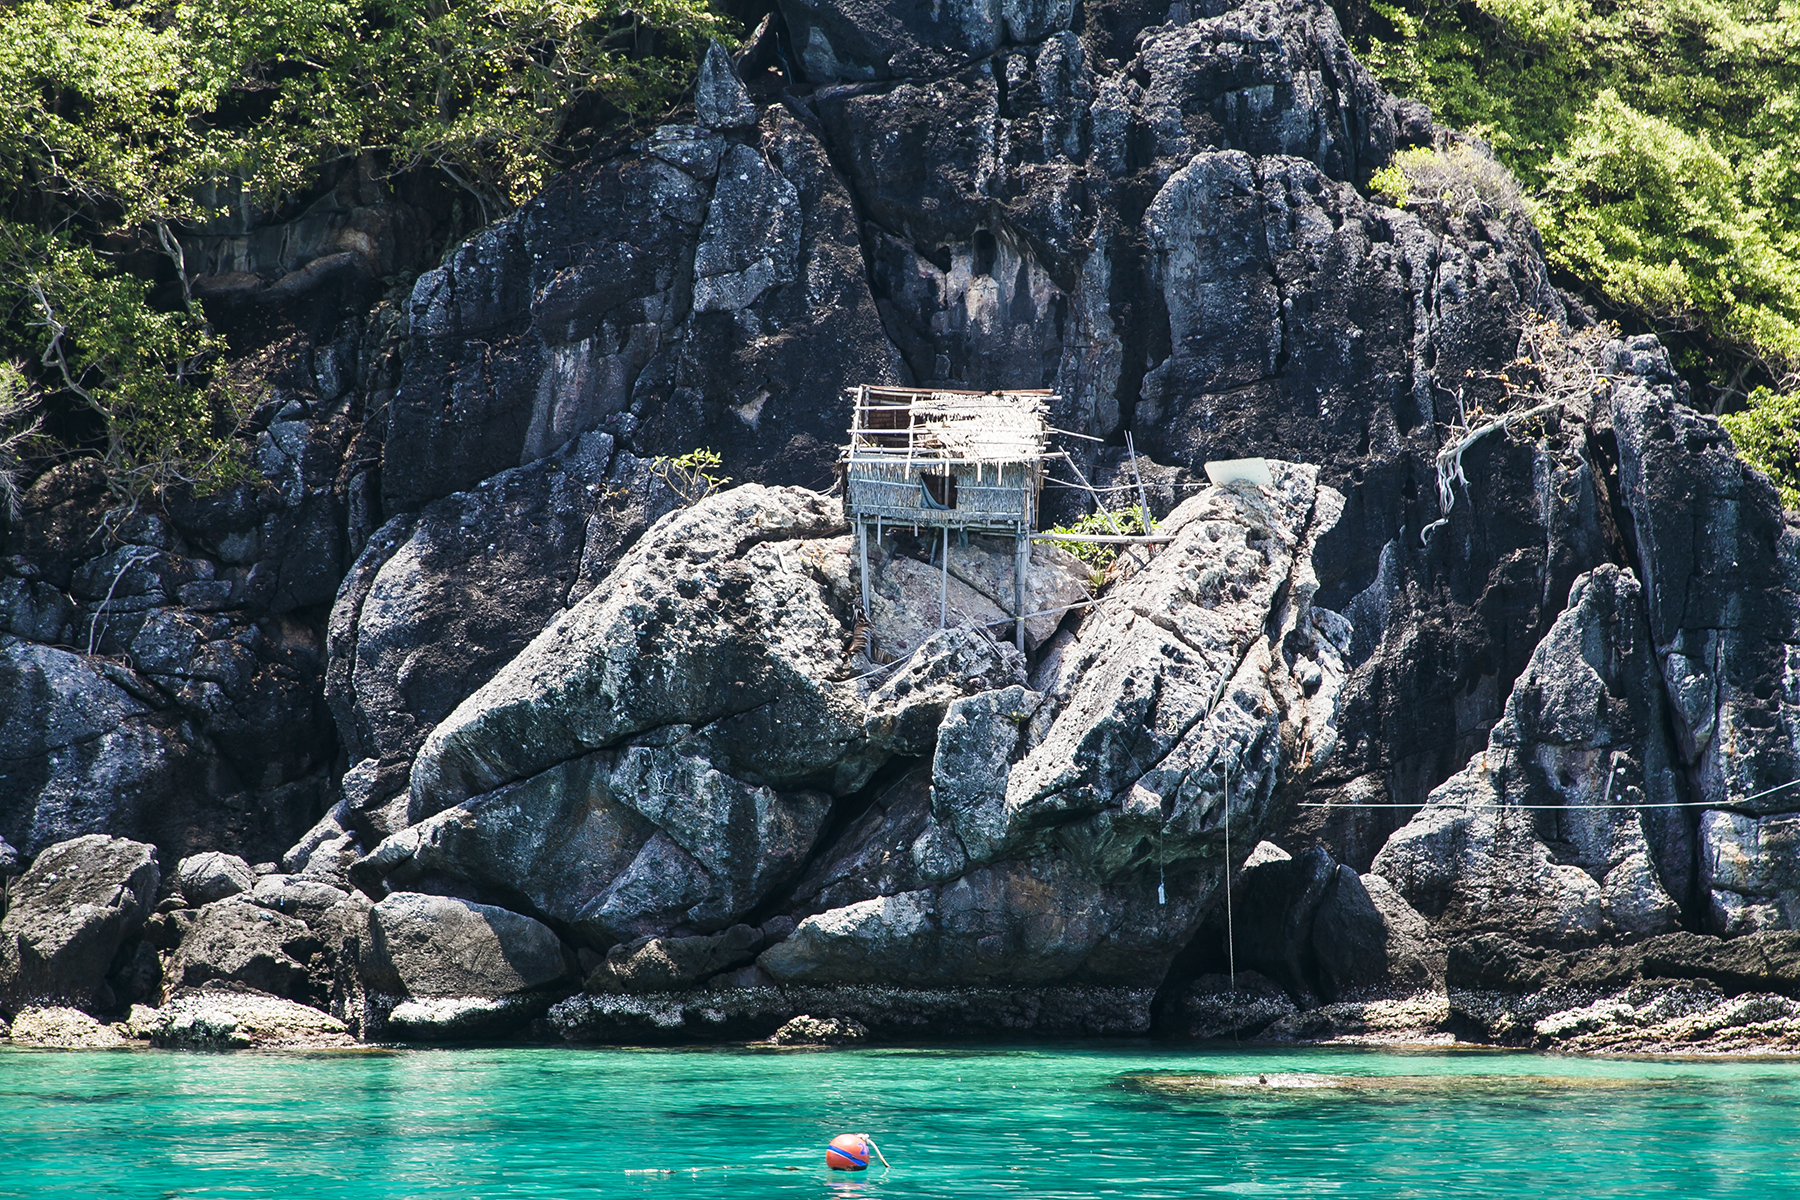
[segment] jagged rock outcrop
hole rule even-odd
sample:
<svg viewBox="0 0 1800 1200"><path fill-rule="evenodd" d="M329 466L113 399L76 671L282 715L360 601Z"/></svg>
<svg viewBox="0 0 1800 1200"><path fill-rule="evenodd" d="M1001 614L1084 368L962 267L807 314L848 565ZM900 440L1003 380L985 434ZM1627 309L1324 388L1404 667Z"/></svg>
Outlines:
<svg viewBox="0 0 1800 1200"><path fill-rule="evenodd" d="M0 1009L13 1014L27 1007L73 1007L103 1013L116 1003L105 979L119 950L143 927L161 881L156 850L147 844L89 834L51 847L39 854L29 869L8 885L8 907L0 925Z"/></svg>
<svg viewBox="0 0 1800 1200"><path fill-rule="evenodd" d="M1791 847L1800 804L1800 627L1800 528L1785 519L1770 484L1738 459L1717 420L1681 406L1665 349L1646 339L1636 339L1616 350L1621 379L1611 403L1622 487L1644 580L1650 644L1669 703L1678 764L1693 799L1709 803L1699 818L1701 884L1708 928L1719 934L1794 928L1800 917L1800 884Z"/></svg>
<svg viewBox="0 0 1800 1200"><path fill-rule="evenodd" d="M1221 854L1220 784L1227 770L1245 846L1329 748L1347 626L1312 606L1311 549L1339 512L1337 494L1317 487L1312 468L1279 465L1275 489L1214 489L1186 502L1164 525L1174 540L1087 618L1047 695L1028 689L1018 651L973 627L939 633L884 673L852 646L850 553L838 513L813 493L741 487L662 520L597 587L431 732L413 765L413 807L424 819L388 839L354 871L362 887L467 889L538 912L581 946L615 947L589 983L602 991L677 990L742 965L766 932L738 947L724 927L771 902L791 914L778 943L757 959L763 977L788 985L1089 983L1150 988L1210 903ZM933 756L928 797L881 802L797 883L838 797L850 798L893 754ZM1151 873L1159 859L1172 885L1172 903L1158 907Z"/></svg>
<svg viewBox="0 0 1800 1200"><path fill-rule="evenodd" d="M1483 754L1433 793L1427 806L1376 855L1373 869L1442 929L1460 934L1499 932L1546 943L1592 944L1608 937L1659 934L1675 929L1680 913L1674 896L1687 894L1693 849L1686 821L1674 806L1683 794L1671 749L1660 679L1644 622L1642 589L1629 571L1604 566L1576 581L1568 607L1535 652ZM1656 805L1648 810L1615 806Z"/></svg>
<svg viewBox="0 0 1800 1200"><path fill-rule="evenodd" d="M349 435L346 421L313 422L295 405L288 419L264 420L251 457L264 478L201 502L180 498L160 514L115 505L96 462L81 459L50 470L26 491L21 519L7 524L0 570L0 697L9 719L0 729L0 831L28 854L83 833L102 833L153 841L169 861L222 844L259 860L275 855L317 817L333 735L317 689L325 668L323 640L308 610L329 602L342 571L343 512L331 486Z"/></svg>
<svg viewBox="0 0 1800 1200"><path fill-rule="evenodd" d="M416 283L411 302L412 349L393 405L382 465L383 500L390 511L411 508L548 453L576 434L604 428L641 457L711 445L726 455L726 471L735 478L819 485L828 480L842 426L839 397L846 386L898 377L864 278L855 213L817 135L800 115L776 105L744 131L741 104L718 98L741 88L714 54L702 86L715 127L664 128L639 154L621 155L561 177L520 212L485 231Z"/></svg>
<svg viewBox="0 0 1800 1200"><path fill-rule="evenodd" d="M1303 779L1309 760L1329 753L1344 627L1311 605L1310 548L1337 515L1336 493L1316 489L1311 469L1282 467L1275 491L1213 489L1186 503L1163 525L1174 541L1084 621L1076 650L1064 652L1048 696L1016 685L956 699L946 709L934 755L928 813L902 803L883 812L882 828L850 843L870 870L860 879L839 865L825 876L836 906L803 919L791 937L760 956L759 965L779 982L874 983L905 977L925 984L1091 982L1123 987L1154 985L1213 900L1221 869L1225 781L1247 847L1281 796ZM1165 905L1149 882L1152 867L1168 874ZM871 854L871 843L892 845L900 856Z"/></svg>

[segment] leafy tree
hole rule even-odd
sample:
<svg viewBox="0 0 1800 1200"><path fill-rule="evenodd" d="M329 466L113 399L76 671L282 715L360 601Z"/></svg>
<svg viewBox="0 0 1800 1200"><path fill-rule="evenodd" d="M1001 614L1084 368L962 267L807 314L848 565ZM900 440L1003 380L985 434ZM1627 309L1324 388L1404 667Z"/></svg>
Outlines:
<svg viewBox="0 0 1800 1200"><path fill-rule="evenodd" d="M1427 100L1444 123L1484 136L1534 194L1548 257L1621 310L1636 310L1667 330L1694 331L1714 346L1710 374L1723 397L1742 396L1750 377L1791 378L1800 370L1800 4L1782 0L1376 0L1364 55L1392 89Z"/></svg>
<svg viewBox="0 0 1800 1200"><path fill-rule="evenodd" d="M502 215L537 190L568 154L571 121L598 101L629 117L655 110L686 86L702 38L724 35L724 19L696 0L408 0L21 0L0 10L0 173L0 293L0 354L28 361L36 392L76 399L102 418L110 476L126 489L158 488L180 480L207 487L231 477L238 402L223 386L208 387L223 346L188 293L178 234L235 204L266 212L315 185L333 165L357 157L387 177L418 171L439 172L475 197L485 218ZM182 303L157 309L144 282L125 268L147 250L167 257L182 281Z"/></svg>
<svg viewBox="0 0 1800 1200"><path fill-rule="evenodd" d="M1800 510L1800 392L1779 394L1760 387L1750 396L1747 410L1720 418L1748 462L1770 476L1780 495L1783 506L1790 510Z"/></svg>

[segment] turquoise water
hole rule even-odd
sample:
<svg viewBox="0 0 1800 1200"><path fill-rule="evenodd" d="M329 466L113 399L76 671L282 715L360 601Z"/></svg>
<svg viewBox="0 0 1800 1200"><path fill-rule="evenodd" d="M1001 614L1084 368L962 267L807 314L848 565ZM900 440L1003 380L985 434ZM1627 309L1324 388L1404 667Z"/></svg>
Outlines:
<svg viewBox="0 0 1800 1200"><path fill-rule="evenodd" d="M0 1052L0 1197L225 1197L350 1200L495 1197L750 1198L1064 1197L1283 1196L1380 1197L1800 1197L1800 1062L1605 1062L1485 1053L1406 1054L1344 1050L1250 1052L1080 1045L996 1049L830 1051L494 1049L322 1055ZM893 1166L855 1177L825 1171L822 1147L835 1132L870 1131ZM1323 1076L1362 1086L1299 1087ZM1163 1072L1190 1078L1158 1085Z"/></svg>

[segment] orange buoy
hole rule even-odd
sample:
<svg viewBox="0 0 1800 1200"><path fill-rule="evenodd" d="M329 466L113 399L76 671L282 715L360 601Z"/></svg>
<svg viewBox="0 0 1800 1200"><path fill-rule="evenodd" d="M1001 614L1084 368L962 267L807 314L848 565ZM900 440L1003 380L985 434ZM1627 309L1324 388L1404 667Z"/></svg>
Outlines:
<svg viewBox="0 0 1800 1200"><path fill-rule="evenodd" d="M844 1134L833 1138L826 1151L826 1164L830 1169L845 1171L861 1171L866 1169L870 1158L870 1144L864 1134Z"/></svg>

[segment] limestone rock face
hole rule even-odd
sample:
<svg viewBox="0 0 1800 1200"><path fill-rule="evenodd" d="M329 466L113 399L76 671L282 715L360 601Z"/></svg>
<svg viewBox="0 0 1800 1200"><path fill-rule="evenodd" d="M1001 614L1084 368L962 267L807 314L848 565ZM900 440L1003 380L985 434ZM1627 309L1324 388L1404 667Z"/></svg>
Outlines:
<svg viewBox="0 0 1800 1200"><path fill-rule="evenodd" d="M412 770L412 812L417 819L599 749L669 726L690 726L712 749L711 762L773 786L823 785L840 792L857 787L872 765L847 754L861 738L861 707L844 661L849 632L833 598L823 552L805 542L839 533L842 516L815 493L751 486L735 489L665 521L628 553L610 579L564 614L430 733Z"/></svg>
<svg viewBox="0 0 1800 1200"><path fill-rule="evenodd" d="M1312 547L1338 520L1343 498L1317 485L1313 468L1279 464L1273 490L1209 488L1175 510L1161 527L1175 538L1137 575L1114 589L1111 603L1084 620L1076 649L1061 658L1056 718L1006 781L1005 798L1009 841L1077 819L1083 853L1106 878L1146 864L1156 840L1164 862L1196 859L1222 832L1222 795L1250 816L1240 831L1243 847L1254 846L1257 815L1306 766L1328 757L1335 745L1335 705L1343 680L1340 644L1349 633L1341 620L1313 609Z"/></svg>
<svg viewBox="0 0 1800 1200"><path fill-rule="evenodd" d="M898 797L848 839L856 848L799 889L834 904L801 920L791 937L761 954L759 965L779 982L851 984L894 980L1031 984L1078 979L1125 987L1153 985L1214 902L1222 873L1227 773L1239 856L1255 843L1278 802L1332 746L1335 697L1342 683L1342 620L1312 608L1311 547L1338 517L1339 497L1317 486L1312 469L1277 463L1274 489L1211 489L1180 506L1162 526L1174 540L1083 620L1076 649L1064 651L1047 696L1015 684L955 699L946 708L935 749L928 805ZM1157 902L1159 870L1167 903Z"/></svg>
<svg viewBox="0 0 1800 1200"><path fill-rule="evenodd" d="M1789 786L1800 773L1800 529L1784 518L1770 485L1738 459L1717 421L1680 405L1665 350L1647 339L1634 339L1616 350L1623 382L1612 402L1623 489L1643 566L1650 643L1668 698L1679 764L1693 778L1696 799L1734 811L1705 810L1700 818L1700 862L1708 928L1721 933L1794 928L1800 912L1796 905L1789 846L1800 803L1800 788Z"/></svg>
<svg viewBox="0 0 1800 1200"><path fill-rule="evenodd" d="M375 534L348 573L332 613L329 642L332 657L326 690L352 762L369 764L342 791L351 802L338 827L357 831L368 848L392 832L380 811L405 785L407 766L431 727L523 648L551 619L586 594L648 525L679 502L674 492L641 461L615 450L613 437L597 432L581 436L548 458L501 474L390 522Z"/></svg>
<svg viewBox="0 0 1800 1200"><path fill-rule="evenodd" d="M903 661L873 672L850 636L855 589L838 515L813 494L748 486L717 495L654 526L608 576L430 734L412 768L414 824L387 839L351 872L371 892L451 891L511 905L522 899L580 946L615 949L589 983L600 990L678 990L746 961L745 947L710 948L753 908L785 910L799 926L758 960L767 976L789 983L1041 984L1073 980L1151 987L1211 902L1225 835L1219 788L1228 769L1241 847L1249 847L1274 804L1329 752L1346 630L1340 618L1312 608L1311 551L1340 509L1309 468L1278 464L1275 489L1213 489L1184 504L1163 526L1175 539L1085 620L1075 649L1063 651L1048 695L1028 688L1019 652L973 625L934 633ZM918 784L888 789L822 857L814 852L836 797L851 797L893 755L932 757ZM1154 903L1158 862L1172 884L1171 904Z"/></svg>
<svg viewBox="0 0 1800 1200"><path fill-rule="evenodd" d="M370 916L364 976L394 993L426 999L445 997L496 998L541 988L562 980L568 972L562 946L553 931L529 917L494 907L441 896L397 892L374 906Z"/></svg>
<svg viewBox="0 0 1800 1200"><path fill-rule="evenodd" d="M106 974L122 944L141 929L153 903L160 879L156 850L147 844L89 834L48 848L9 887L9 906L0 924L0 1008L13 1013L30 1006L71 1007L102 1011L113 1003Z"/></svg>
<svg viewBox="0 0 1800 1200"><path fill-rule="evenodd" d="M948 66L988 56L1006 41L1031 42L1068 27L1075 11L1072 0L1005 0L1001 3L925 7L885 3L880 0L853 0L847 3L825 3L820 0L787 0L779 6L791 33L804 77L814 83L939 74Z"/></svg>
<svg viewBox="0 0 1800 1200"><path fill-rule="evenodd" d="M925 973L942 984L894 1028L970 1027L1141 1030L1160 979L1221 899L1228 862L1265 835L1297 850L1268 961L1285 995L1435 985L1438 935L1457 953L1518 918L1540 955L1685 924L1746 937L1800 920L1792 857L1800 764L1800 535L1647 338L1609 347L1605 387L1547 419L1471 446L1448 513L1432 484L1438 453L1469 411L1500 409L1526 314L1585 324L1554 288L1527 216L1502 204L1389 206L1359 190L1397 147L1452 145L1422 106L1381 92L1320 0L1202 4L785 0L739 59L709 46L688 119L570 167L516 213L445 249L460 222L347 167L302 214L238 215L182 238L198 293L268 392L248 422L253 478L206 498L169 493L162 511L120 506L95 461L65 462L34 480L0 545L0 876L90 833L154 843L167 864L211 849L284 868L252 888L248 905L305 922L330 952L310 961L374 1030L401 986L357 992L371 900L425 892L517 912L592 955L651 937L666 947L757 923L768 963L706 976L827 989L805 1008ZM947 588L926 546L886 531L864 649L857 651L855 556L827 487L846 420L845 388L863 382L1053 389L1056 450L1045 525L1086 510L1075 470L1129 503L1141 473L1154 514L1179 535L1087 616L1032 618L1025 661L1010 653L1011 547L952 544ZM535 1014L541 994L407 1000L409 1037L501 1029ZM568 1029L714 1029L705 1004L639 992L597 996ZM155 954L123 940L80 1003L121 1005L154 982ZM690 507L657 459L716 449L738 490ZM1284 461L1272 494L1204 492L1203 463L1252 454ZM1039 546L1027 606L1036 613L1085 600L1083 571ZM1464 819L1450 800L1572 799L1584 813ZM1243 1029L1217 1000L1206 970L1188 983L1200 1028ZM748 999L730 1010L760 1036L802 1010ZM1316 1028L1397 1028L1365 1005ZM1704 810L1597 808L1617 792ZM160 922L166 953L196 911ZM21 878L5 920L32 906ZM385 290L424 267L405 299Z"/></svg>
<svg viewBox="0 0 1800 1200"><path fill-rule="evenodd" d="M412 351L406 359L381 460L381 493L389 514L406 511L553 452L577 434L605 430L643 459L711 445L725 455L724 473L737 480L821 485L828 480L842 428L840 393L847 385L900 378L866 280L851 197L809 121L780 105L759 109L748 100L723 51L709 51L694 127L666 127L649 141L646 153L614 156L560 178L518 213L490 227L419 278L411 298Z"/></svg>
<svg viewBox="0 0 1800 1200"><path fill-rule="evenodd" d="M1390 157L1396 141L1395 103L1350 52L1331 9L1290 0L1257 0L1187 24L1171 24L1151 33L1142 42L1138 60L1147 76L1141 108L1158 156L1183 157L1221 144L1258 156L1282 155L1312 160L1331 177L1356 181Z"/></svg>
<svg viewBox="0 0 1800 1200"><path fill-rule="evenodd" d="M191 809L190 792L206 789L234 790L190 723L165 709L151 684L128 671L56 648L0 636L0 692L7 696L0 719L0 756L17 765L0 782L0 815L5 831L26 854L34 854L55 843L90 834L169 832L167 816Z"/></svg>
<svg viewBox="0 0 1800 1200"><path fill-rule="evenodd" d="M1672 895L1685 895L1692 849L1685 822L1670 807L1682 795L1664 711L1663 693L1643 615L1642 590L1631 572L1608 565L1578 579L1567 608L1535 652L1482 756L1432 794L1430 803L1378 853L1373 870L1440 927L1462 933L1505 932L1546 943L1587 944L1618 934L1645 936L1674 929L1680 912ZM1661 810L1610 809L1614 805L1664 805Z"/></svg>
<svg viewBox="0 0 1800 1200"><path fill-rule="evenodd" d="M302 406L272 401L250 427L252 480L203 500L174 495L156 512L118 503L96 461L66 462L38 478L27 491L18 520L8 521L0 567L0 741L0 756L13 764L0 779L0 833L27 854L82 834L99 833L153 842L170 864L191 853L222 847L256 861L271 857L316 819L332 749L329 716L316 702L324 661L315 611L329 600L343 566L344 508L332 485L351 432L344 418L300 419Z"/></svg>

